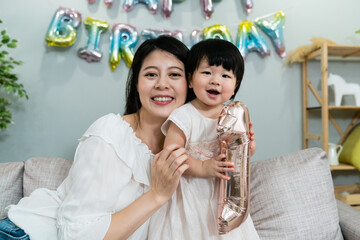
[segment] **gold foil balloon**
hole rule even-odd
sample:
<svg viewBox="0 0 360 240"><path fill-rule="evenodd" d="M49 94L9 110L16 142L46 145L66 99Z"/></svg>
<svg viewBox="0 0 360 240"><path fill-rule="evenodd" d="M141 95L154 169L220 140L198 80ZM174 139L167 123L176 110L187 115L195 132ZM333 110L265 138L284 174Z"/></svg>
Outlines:
<svg viewBox="0 0 360 240"><path fill-rule="evenodd" d="M217 218L219 234L224 234L239 226L246 220L249 210L249 148L249 115L247 107L243 103L235 101L225 106L224 107L218 119L217 134L222 146L226 146L226 160L234 162L234 171L228 173L230 180L220 180Z"/></svg>

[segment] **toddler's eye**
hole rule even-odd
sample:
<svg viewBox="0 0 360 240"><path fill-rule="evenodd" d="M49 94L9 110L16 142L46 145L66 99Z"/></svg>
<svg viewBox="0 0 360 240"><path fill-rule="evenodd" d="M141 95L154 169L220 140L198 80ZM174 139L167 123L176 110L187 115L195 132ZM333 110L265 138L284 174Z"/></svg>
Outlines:
<svg viewBox="0 0 360 240"><path fill-rule="evenodd" d="M225 78L230 78L232 77L226 74L223 74L222 77Z"/></svg>
<svg viewBox="0 0 360 240"><path fill-rule="evenodd" d="M212 73L208 71L203 71L202 73L206 75L210 75Z"/></svg>

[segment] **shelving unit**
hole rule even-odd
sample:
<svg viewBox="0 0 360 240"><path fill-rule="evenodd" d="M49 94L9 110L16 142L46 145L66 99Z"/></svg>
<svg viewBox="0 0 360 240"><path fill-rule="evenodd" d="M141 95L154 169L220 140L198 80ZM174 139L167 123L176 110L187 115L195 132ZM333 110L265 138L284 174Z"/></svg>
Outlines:
<svg viewBox="0 0 360 240"><path fill-rule="evenodd" d="M352 128L360 117L360 106L329 106L328 99L328 61L333 59L336 60L347 60L352 59L360 61L360 46L329 45L325 42L320 48L316 49L308 54L302 64L303 114L303 148L309 148L309 140L318 140L322 142L322 147L328 154L329 132L329 120L330 120L340 135L340 140L338 144L343 144L344 141ZM360 191L359 184L352 185L335 186L334 190L336 198L350 205L360 209ZM321 74L321 96L318 92L308 77L308 61L315 58L316 59L320 58ZM350 111L355 113L350 123L344 133L334 118L332 112L340 110L343 111ZM321 134L314 134L309 132L309 111L321 111L321 117L322 129ZM350 165L342 164L334 166L330 166L330 171L345 170L356 170L356 168ZM319 104L319 107L309 107L309 103L308 99L309 95L309 89L314 95ZM343 194L344 190L350 193L347 195Z"/></svg>
<svg viewBox="0 0 360 240"><path fill-rule="evenodd" d="M318 140L322 142L322 148L328 153L329 133L329 120L330 120L338 132L340 136L339 144L342 144L352 128L360 117L360 106L329 106L328 101L328 61L333 59L336 60L356 59L360 62L360 46L330 45L324 43L321 47L309 53L302 64L302 77L303 99L303 148L309 148L309 140ZM317 59L320 58L321 72L321 96L318 92L308 77L308 62L313 59ZM344 133L331 113L338 110L349 111L355 112L351 122ZM309 111L321 111L321 117L322 129L321 134L313 134L309 132ZM309 89L313 94L320 105L317 107L309 107L308 97L309 95ZM356 169L351 166L346 167L332 166L332 170L342 169L340 170Z"/></svg>

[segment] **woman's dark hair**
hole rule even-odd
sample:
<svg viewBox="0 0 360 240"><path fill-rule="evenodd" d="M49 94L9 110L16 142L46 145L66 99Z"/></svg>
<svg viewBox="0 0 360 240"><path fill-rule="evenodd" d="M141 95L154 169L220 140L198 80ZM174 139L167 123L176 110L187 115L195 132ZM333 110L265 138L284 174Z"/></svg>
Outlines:
<svg viewBox="0 0 360 240"><path fill-rule="evenodd" d="M187 47L179 40L173 37L167 36L161 36L157 38L144 41L139 47L136 52L133 59L132 65L130 68L126 86L126 99L125 114L130 114L138 112L142 105L141 104L137 88L139 73L142 66L144 60L149 54L155 50L160 50L168 52L172 54L185 64L188 51L189 51Z"/></svg>
<svg viewBox="0 0 360 240"><path fill-rule="evenodd" d="M234 99L235 96L240 86L244 73L244 61L242 57L238 48L232 43L228 41L219 39L209 39L198 42L191 48L187 58L186 67L186 72L189 79L195 71L199 67L200 63L203 59L207 59L210 66L218 66L222 65L223 68L229 71L232 70L236 78L236 86L234 91L234 95L229 99ZM196 97L192 89L189 89L188 94L188 98L194 98Z"/></svg>

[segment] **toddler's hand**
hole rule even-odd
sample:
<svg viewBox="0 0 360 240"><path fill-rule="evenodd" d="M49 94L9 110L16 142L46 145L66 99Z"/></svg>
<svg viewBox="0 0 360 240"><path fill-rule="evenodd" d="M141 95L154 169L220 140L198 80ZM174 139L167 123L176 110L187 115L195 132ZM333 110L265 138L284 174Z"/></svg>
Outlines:
<svg viewBox="0 0 360 240"><path fill-rule="evenodd" d="M217 177L221 179L228 180L231 178L225 174L227 173L224 172L233 172L234 170L234 163L231 161L225 161L226 157L227 156L223 153L217 156L217 157L206 160L202 163L202 167L204 168L205 175L209 177Z"/></svg>
<svg viewBox="0 0 360 240"><path fill-rule="evenodd" d="M252 130L251 129L253 125L253 124L250 120L249 124L249 128L250 128L249 132L250 146L249 145L250 151L250 157L251 157L255 154L256 150L256 144L254 134L256 133Z"/></svg>

